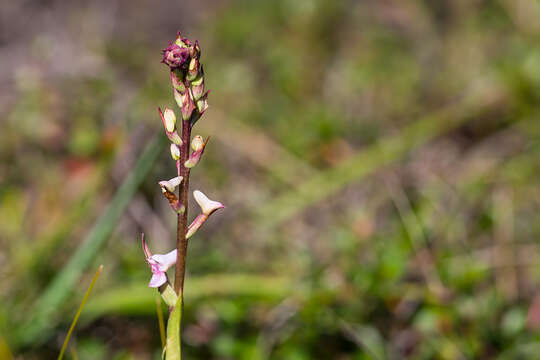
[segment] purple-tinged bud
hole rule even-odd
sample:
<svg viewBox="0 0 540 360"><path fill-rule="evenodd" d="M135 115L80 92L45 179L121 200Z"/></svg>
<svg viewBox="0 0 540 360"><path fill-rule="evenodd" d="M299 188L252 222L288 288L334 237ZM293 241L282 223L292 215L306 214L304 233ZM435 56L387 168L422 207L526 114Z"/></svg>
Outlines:
<svg viewBox="0 0 540 360"><path fill-rule="evenodd" d="M163 57L162 62L164 63L172 69L174 69L182 67L189 57L189 50L176 44L172 44L163 50Z"/></svg>
<svg viewBox="0 0 540 360"><path fill-rule="evenodd" d="M205 92L205 87L203 66L200 62L201 50L198 41L192 42L185 38L183 38L179 32L174 43L169 45L164 51L164 58L163 62L170 66L171 72L171 82L173 86L175 99L182 112L182 119L185 121L190 121L192 126L198 120L208 107L207 97L209 92Z"/></svg>
<svg viewBox="0 0 540 360"><path fill-rule="evenodd" d="M180 151L179 147L175 144L171 144L170 147L171 157L172 155L173 160L179 160L180 158Z"/></svg>
<svg viewBox="0 0 540 360"><path fill-rule="evenodd" d="M207 141L208 143L209 137L205 142L203 139L199 134L192 139L191 146L194 151L190 156L188 160L183 164L187 168L191 168L198 164L204 151Z"/></svg>

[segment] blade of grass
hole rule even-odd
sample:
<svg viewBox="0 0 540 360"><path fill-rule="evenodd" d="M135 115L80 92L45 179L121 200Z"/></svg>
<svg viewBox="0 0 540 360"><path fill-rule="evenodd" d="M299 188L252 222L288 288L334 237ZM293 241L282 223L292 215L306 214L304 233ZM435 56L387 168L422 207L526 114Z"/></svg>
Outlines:
<svg viewBox="0 0 540 360"><path fill-rule="evenodd" d="M103 265L100 265L93 278L88 288L78 309L70 327L67 334L58 357L58 360L62 359L76 324L91 292L97 280L103 269Z"/></svg>
<svg viewBox="0 0 540 360"><path fill-rule="evenodd" d="M73 360L77 360L79 359L78 355L74 346L72 345L70 348L70 352L72 359Z"/></svg>
<svg viewBox="0 0 540 360"><path fill-rule="evenodd" d="M472 108L466 104L456 104L427 115L401 130L394 135L380 140L370 147L338 165L311 178L297 187L278 196L257 209L256 217L257 223L261 224L266 228L272 228L295 216L308 207L327 198L349 184L372 174L379 169L396 161L413 150L425 144L434 138L443 134L465 122L484 108L482 105Z"/></svg>
<svg viewBox="0 0 540 360"><path fill-rule="evenodd" d="M4 359L9 360L13 359L13 357L9 347L7 343L4 338L0 335L0 359Z"/></svg>
<svg viewBox="0 0 540 360"><path fill-rule="evenodd" d="M241 274L218 274L214 275L206 275L202 277L191 277L186 284L185 294L187 307L209 297L237 297L252 298L258 301L269 302L279 301L289 294L294 288L292 279L285 276ZM108 314L127 315L145 315L150 316L154 314L152 309L155 305L154 292L142 282L120 286L94 296L87 305L81 321L86 322Z"/></svg>
<svg viewBox="0 0 540 360"><path fill-rule="evenodd" d="M61 271L44 291L33 308L28 320L15 330L15 339L17 346L26 346L38 342L44 341L45 337L38 338L45 330L54 326L57 321L55 316L80 277L82 273L102 247L112 232L134 194L154 164L165 144L164 137L156 135L151 142L147 145L130 174L119 188L108 206L85 239Z"/></svg>

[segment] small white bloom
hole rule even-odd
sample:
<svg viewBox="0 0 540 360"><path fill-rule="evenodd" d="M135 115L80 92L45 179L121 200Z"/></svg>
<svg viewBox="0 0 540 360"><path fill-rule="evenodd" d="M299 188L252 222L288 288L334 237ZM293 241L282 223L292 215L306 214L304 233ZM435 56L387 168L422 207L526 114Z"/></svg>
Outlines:
<svg viewBox="0 0 540 360"><path fill-rule="evenodd" d="M222 203L215 201L209 199L205 194L198 190L194 190L193 194L196 201L199 205L203 213L204 214L208 216L217 210L225 207Z"/></svg>
<svg viewBox="0 0 540 360"><path fill-rule="evenodd" d="M161 187L166 189L171 192L174 192L177 186L182 182L183 178L184 177L178 176L176 177L171 179L167 181L161 181L158 183Z"/></svg>

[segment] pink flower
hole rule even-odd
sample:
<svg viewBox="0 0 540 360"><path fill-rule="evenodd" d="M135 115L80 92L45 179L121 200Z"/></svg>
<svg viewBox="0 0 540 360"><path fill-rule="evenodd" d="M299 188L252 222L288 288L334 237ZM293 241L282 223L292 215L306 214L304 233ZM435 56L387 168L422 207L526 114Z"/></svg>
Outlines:
<svg viewBox="0 0 540 360"><path fill-rule="evenodd" d="M168 281L166 273L167 270L176 263L177 255L177 251L176 249L166 254L157 254L153 255L147 245L144 238L144 234L142 234L142 245L146 260L150 267L152 274L152 276L148 286L155 288L159 287L164 284Z"/></svg>

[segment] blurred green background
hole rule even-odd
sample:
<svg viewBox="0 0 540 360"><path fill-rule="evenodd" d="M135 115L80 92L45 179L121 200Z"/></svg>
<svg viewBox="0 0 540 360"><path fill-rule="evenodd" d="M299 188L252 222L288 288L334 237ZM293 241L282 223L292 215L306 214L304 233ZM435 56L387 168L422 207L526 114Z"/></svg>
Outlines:
<svg viewBox="0 0 540 360"><path fill-rule="evenodd" d="M51 1L3 1L0 11L0 359L55 359L84 292L99 264L105 267L75 332L66 358L91 359L160 359L161 351L154 290L147 287L150 274L140 249L140 232L146 233L154 252L171 250L176 221L156 183L175 175L156 107L174 106L167 68L160 61L160 51L180 28L184 35L201 43L211 107L193 133L212 137L203 160L192 173L191 186L226 204L189 243L183 352L186 359L531 359L540 354L540 5L534 0L393 0L335 1L311 0L154 2L141 0Z"/></svg>

